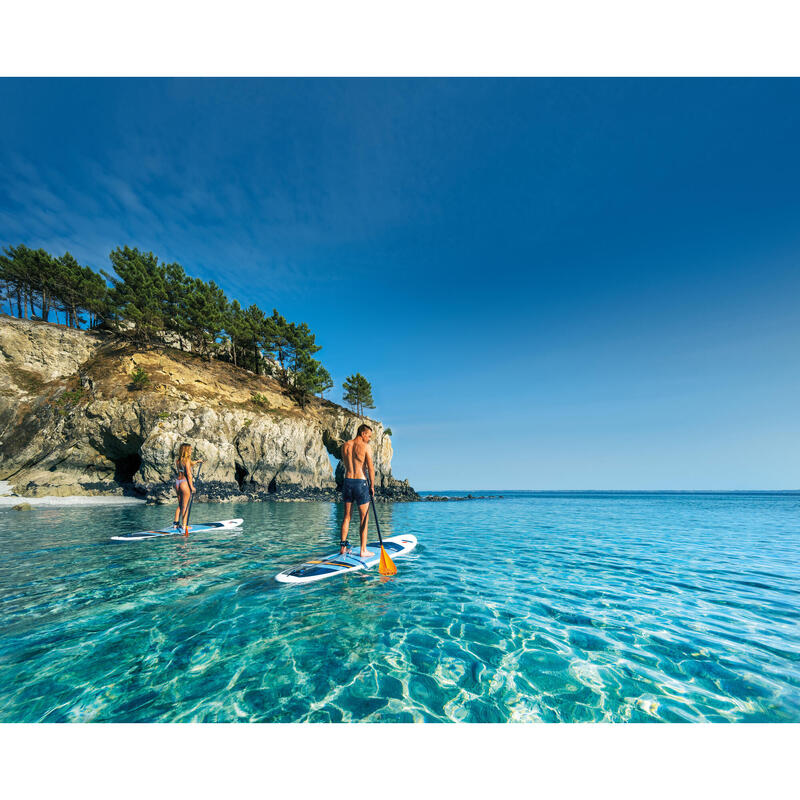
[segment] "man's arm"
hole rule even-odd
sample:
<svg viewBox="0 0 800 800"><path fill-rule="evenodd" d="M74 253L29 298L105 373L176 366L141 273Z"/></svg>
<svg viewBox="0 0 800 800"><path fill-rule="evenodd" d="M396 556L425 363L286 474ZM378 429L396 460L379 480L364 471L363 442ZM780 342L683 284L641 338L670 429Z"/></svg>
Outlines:
<svg viewBox="0 0 800 800"><path fill-rule="evenodd" d="M372 495L374 495L375 487L375 477L374 466L371 454L371 449L368 445L366 448L365 460L369 471L370 479L370 490Z"/></svg>

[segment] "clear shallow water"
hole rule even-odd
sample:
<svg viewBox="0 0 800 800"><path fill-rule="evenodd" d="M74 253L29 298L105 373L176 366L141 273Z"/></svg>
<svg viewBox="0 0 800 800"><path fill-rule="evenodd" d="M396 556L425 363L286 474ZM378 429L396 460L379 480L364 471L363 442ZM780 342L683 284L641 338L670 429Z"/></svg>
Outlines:
<svg viewBox="0 0 800 800"><path fill-rule="evenodd" d="M155 507L40 508L26 513L0 509L0 721L566 721L800 721L800 496L795 494L699 494L507 493L504 500L380 505L385 533L411 532L421 544L411 557L397 560L399 576L388 580L371 571L300 587L277 584L273 574L312 555L331 552L341 509L327 502L195 506L195 520L244 516L243 531L124 544L106 541L114 533L170 523L172 510Z"/></svg>

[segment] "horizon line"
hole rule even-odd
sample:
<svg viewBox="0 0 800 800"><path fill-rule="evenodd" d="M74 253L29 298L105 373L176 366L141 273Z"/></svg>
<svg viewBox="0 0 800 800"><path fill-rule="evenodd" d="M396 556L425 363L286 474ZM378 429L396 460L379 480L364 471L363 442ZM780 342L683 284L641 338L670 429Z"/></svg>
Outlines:
<svg viewBox="0 0 800 800"><path fill-rule="evenodd" d="M692 489L688 488L672 489L645 488L639 489L603 488L541 489L499 488L463 489L447 488L449 489L416 489L417 492L518 492L522 491L529 492L617 492L621 493L626 492L630 493L637 492L707 493L712 492L722 493L749 492L800 492L800 488L750 488L740 489L708 488Z"/></svg>

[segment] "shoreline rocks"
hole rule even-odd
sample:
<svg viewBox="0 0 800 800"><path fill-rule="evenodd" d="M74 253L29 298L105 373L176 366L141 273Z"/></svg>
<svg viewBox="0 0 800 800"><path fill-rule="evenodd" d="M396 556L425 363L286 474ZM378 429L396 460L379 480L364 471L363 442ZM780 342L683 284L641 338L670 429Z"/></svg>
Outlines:
<svg viewBox="0 0 800 800"><path fill-rule="evenodd" d="M242 487L235 483L214 481L210 482L197 481L196 502L208 503L271 502L306 502L321 501L338 503L342 502L341 490L332 488L311 488L294 485L282 486L274 491L250 484ZM146 500L148 504L168 504L176 502L176 496L172 483L147 484L132 484L130 490ZM398 481L399 487L386 487L377 491L375 497L375 503L394 502L415 502L421 500L413 489Z"/></svg>
<svg viewBox="0 0 800 800"><path fill-rule="evenodd" d="M421 502L437 502L460 501L472 500L495 499L503 499L505 495L475 495L469 494L465 496L448 496L436 495L422 496L419 498Z"/></svg>

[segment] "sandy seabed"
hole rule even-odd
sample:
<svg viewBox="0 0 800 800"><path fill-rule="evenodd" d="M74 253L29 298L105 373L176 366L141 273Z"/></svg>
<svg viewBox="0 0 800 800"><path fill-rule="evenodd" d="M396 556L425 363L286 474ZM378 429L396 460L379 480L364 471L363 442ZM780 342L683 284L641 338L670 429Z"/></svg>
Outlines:
<svg viewBox="0 0 800 800"><path fill-rule="evenodd" d="M22 503L26 503L32 506L105 505L121 505L144 504L146 500L137 498L118 495L96 496L67 496L23 497L12 494L9 482L0 480L0 507L14 506Z"/></svg>

